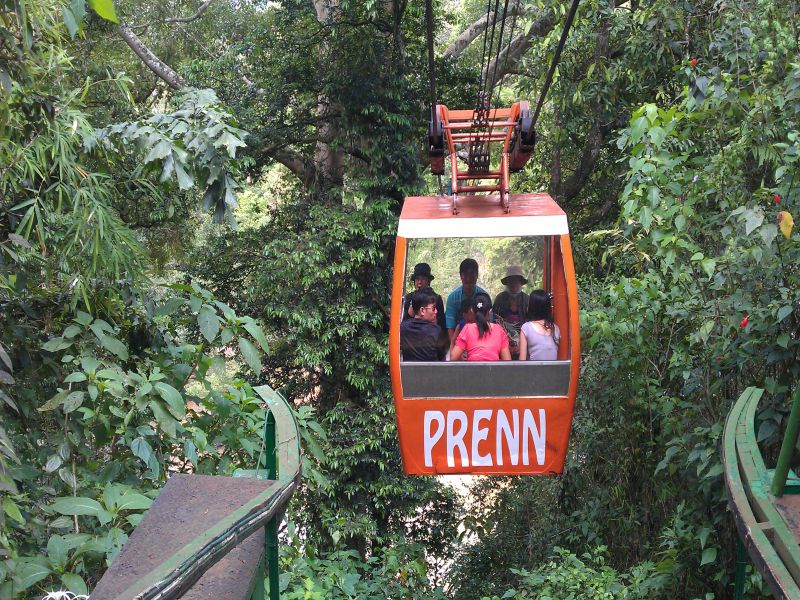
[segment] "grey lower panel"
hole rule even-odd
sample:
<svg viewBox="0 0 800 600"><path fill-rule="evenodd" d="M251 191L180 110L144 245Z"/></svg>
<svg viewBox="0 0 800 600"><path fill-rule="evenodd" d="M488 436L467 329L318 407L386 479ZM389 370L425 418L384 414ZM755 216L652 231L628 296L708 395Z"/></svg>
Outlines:
<svg viewBox="0 0 800 600"><path fill-rule="evenodd" d="M454 362L401 362L401 376L404 398L459 397L513 397L566 396L568 392L571 367L570 361L538 361Z"/></svg>

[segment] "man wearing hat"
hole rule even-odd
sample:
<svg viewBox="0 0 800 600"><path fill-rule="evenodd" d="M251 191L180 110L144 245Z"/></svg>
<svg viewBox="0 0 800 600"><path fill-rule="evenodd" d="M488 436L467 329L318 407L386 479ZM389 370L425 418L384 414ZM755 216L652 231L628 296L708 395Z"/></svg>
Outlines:
<svg viewBox="0 0 800 600"><path fill-rule="evenodd" d="M437 299L436 302L437 316L436 321L440 328L445 332L445 313L443 299L431 287L431 283L434 278L432 274L430 265L426 263L419 263L414 266L413 272L410 278L414 286L414 292L404 297L404 307L406 307L403 317L403 320L413 317L412 304L410 296L417 291L426 290L435 295Z"/></svg>
<svg viewBox="0 0 800 600"><path fill-rule="evenodd" d="M526 319L529 301L529 296L521 291L522 286L528 283L528 279L524 276L520 265L509 265L506 270L506 275L501 279L501 283L506 286L506 290L497 295L494 301L493 308L496 321L503 326L509 338L509 347L514 360L519 359L519 332Z"/></svg>

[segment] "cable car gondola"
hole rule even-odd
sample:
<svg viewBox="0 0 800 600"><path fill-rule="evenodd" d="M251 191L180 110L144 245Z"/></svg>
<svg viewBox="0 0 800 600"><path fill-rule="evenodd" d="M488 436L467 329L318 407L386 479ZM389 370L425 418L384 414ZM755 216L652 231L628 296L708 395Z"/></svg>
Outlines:
<svg viewBox="0 0 800 600"><path fill-rule="evenodd" d="M451 196L407 197L400 216L395 251L390 337L390 369L403 464L406 474L555 474L563 470L577 389L580 354L577 290L566 214L548 194L509 194L509 171L525 164L533 146L527 102L517 102L509 109L490 110L480 117L477 111L450 111L442 105L436 106L443 147L451 156ZM403 361L400 346L400 326L405 310L405 283L411 268L409 245L432 237L440 241L469 238L520 238L539 252L533 261L541 267L541 279L536 283L552 295L554 321L561 333L556 361L436 362ZM456 143L468 143L471 150L502 144L498 168L492 170L489 159L461 173L456 156ZM431 144L432 169L443 168L443 153ZM496 181L492 184L461 185L464 180Z"/></svg>
<svg viewBox="0 0 800 600"><path fill-rule="evenodd" d="M467 196L460 199L459 213L453 216L450 196L407 197L400 218L395 254L390 333L390 369L404 471L408 474L434 474L457 473L510 475L559 473L563 470L577 390L580 355L577 292L566 215L548 194L510 195L511 212L506 212L496 196ZM437 362L403 362L400 349L400 325L404 309L403 297L411 266L407 262L409 242L425 238L512 237L542 237L543 288L552 293L555 322L561 332L557 361Z"/></svg>
<svg viewBox="0 0 800 600"><path fill-rule="evenodd" d="M400 217L395 249L389 347L390 370L404 472L408 474L490 474L499 475L554 474L563 472L577 391L580 362L579 314L576 281L566 214L547 193L511 195L509 174L522 169L532 154L535 141L535 127L580 0L573 1L533 115L525 101L517 102L507 109L491 108L505 22L501 23L493 73L489 73L498 9L497 4L474 110L451 110L436 102L434 68L432 2L426 1L427 38L431 101L428 146L432 175L444 175L446 155L450 156L451 195L406 198ZM540 287L551 293L554 321L561 333L555 361L430 362L402 361L400 337L411 244L432 239L440 240L487 238L520 238L520 245L539 249L534 261L541 269ZM486 50L491 6L489 2L484 40ZM457 167L460 158L468 165L464 172ZM493 164L492 147L501 148Z"/></svg>

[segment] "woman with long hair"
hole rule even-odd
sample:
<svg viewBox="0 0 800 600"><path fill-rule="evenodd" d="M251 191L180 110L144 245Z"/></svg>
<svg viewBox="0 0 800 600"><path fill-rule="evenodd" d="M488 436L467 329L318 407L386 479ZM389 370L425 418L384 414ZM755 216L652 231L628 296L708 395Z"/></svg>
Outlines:
<svg viewBox="0 0 800 600"><path fill-rule="evenodd" d="M501 326L491 322L492 303L489 296L482 293L477 293L472 300L464 304L465 312L465 320L470 321L474 315L474 322L467 322L463 327L457 338L451 352L451 361L459 361L466 351L468 361L484 361L511 360L508 338L505 332Z"/></svg>
<svg viewBox="0 0 800 600"><path fill-rule="evenodd" d="M550 294L543 290L536 290L531 293L528 306L527 321L523 324L520 334L520 360L552 361L557 360L558 348L560 337L559 327L553 321L551 301Z"/></svg>

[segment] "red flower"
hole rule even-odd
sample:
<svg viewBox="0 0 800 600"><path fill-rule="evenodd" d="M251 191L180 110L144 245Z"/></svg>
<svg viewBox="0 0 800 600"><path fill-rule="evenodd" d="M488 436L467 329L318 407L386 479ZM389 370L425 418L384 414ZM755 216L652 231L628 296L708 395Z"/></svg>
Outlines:
<svg viewBox="0 0 800 600"><path fill-rule="evenodd" d="M691 65L692 67L696 67L698 62L698 59L696 58L692 58L691 61Z"/></svg>
<svg viewBox="0 0 800 600"><path fill-rule="evenodd" d="M778 203L780 203L781 197L780 195L776 193L776 194L773 195L774 202L777 204Z"/></svg>
<svg viewBox="0 0 800 600"><path fill-rule="evenodd" d="M747 325L749 321L749 316L744 316L746 317L743 317L740 323L740 327L744 329Z"/></svg>

